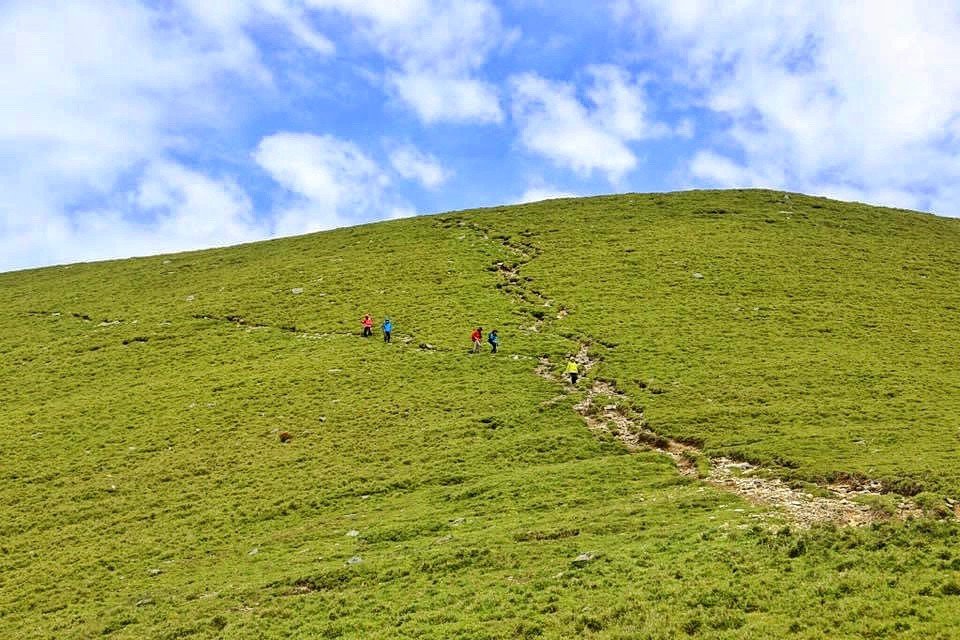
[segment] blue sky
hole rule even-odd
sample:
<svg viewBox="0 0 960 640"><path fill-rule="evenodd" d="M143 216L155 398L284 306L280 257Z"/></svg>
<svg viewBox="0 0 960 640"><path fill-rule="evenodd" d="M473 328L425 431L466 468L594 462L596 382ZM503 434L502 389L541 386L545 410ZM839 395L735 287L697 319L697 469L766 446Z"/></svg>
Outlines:
<svg viewBox="0 0 960 640"><path fill-rule="evenodd" d="M599 0L593 3L523 0L0 0L0 270L224 245L410 215L571 195L713 187L771 187L959 216L960 209L960 5L953 1L727 2L688 0Z"/></svg>

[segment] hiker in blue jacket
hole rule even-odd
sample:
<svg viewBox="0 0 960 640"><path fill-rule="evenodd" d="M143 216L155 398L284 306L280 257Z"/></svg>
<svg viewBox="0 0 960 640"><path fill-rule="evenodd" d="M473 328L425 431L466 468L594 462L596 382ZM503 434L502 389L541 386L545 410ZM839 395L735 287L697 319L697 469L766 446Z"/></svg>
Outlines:
<svg viewBox="0 0 960 640"><path fill-rule="evenodd" d="M500 340L498 332L495 328L488 335L487 339L491 347L491 353L493 354L497 353L498 348Z"/></svg>
<svg viewBox="0 0 960 640"><path fill-rule="evenodd" d="M385 317L385 318L381 325L381 328L383 332L383 338L385 343L391 343L392 322L389 317Z"/></svg>

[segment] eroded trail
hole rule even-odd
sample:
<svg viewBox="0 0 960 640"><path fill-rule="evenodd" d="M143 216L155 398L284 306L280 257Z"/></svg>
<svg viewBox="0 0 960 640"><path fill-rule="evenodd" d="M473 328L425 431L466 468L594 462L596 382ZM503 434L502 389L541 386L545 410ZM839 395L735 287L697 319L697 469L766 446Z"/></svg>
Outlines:
<svg viewBox="0 0 960 640"><path fill-rule="evenodd" d="M800 526L809 527L816 523L829 522L844 525L862 525L892 517L903 519L922 516L922 510L907 498L898 496L893 513L881 511L856 499L884 495L880 482L844 483L817 486L814 493L807 489L793 487L777 477L772 477L762 468L752 464L723 457L708 458L696 447L662 436L649 429L642 414L637 414L622 402L624 395L606 381L594 381L582 400L573 406L591 430L612 435L631 450L651 449L660 451L674 459L680 473L741 496L755 504L775 507L785 512Z"/></svg>
<svg viewBox="0 0 960 640"><path fill-rule="evenodd" d="M779 509L799 526L806 527L819 523L859 526L890 518L903 519L922 516L922 510L910 499L897 495L893 509L882 510L866 503L886 495L879 481L836 483L808 488L797 488L772 475L770 470L745 462L722 457L709 458L697 447L665 437L651 429L642 414L631 408L624 393L610 382L592 378L584 396L573 407L591 431L616 438L630 450L657 450L671 457L681 474L736 494L752 503ZM488 268L502 278L497 288L518 300L537 307L556 309L553 313L539 312L532 314L532 323L522 329L540 332L547 323L560 321L568 315L570 308L555 301L533 286L531 279L521 274L521 268L539 255L540 249L529 242L516 242L479 225L465 221L440 220L446 228L458 227L477 233L487 240L500 242L516 257L512 262L498 261ZM586 379L598 363L590 354L590 345L595 341L588 336L562 333L558 334L578 345L574 357ZM534 370L537 375L564 386L567 396L580 392L557 373L561 367L542 356Z"/></svg>

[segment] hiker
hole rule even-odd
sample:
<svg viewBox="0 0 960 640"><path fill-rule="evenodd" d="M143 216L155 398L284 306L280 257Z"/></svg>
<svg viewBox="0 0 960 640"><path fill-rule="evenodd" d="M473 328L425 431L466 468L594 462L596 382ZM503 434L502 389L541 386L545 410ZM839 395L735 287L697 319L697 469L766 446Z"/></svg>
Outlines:
<svg viewBox="0 0 960 640"><path fill-rule="evenodd" d="M363 337L367 337L372 336L373 319L369 314L365 314L362 319L362 328L363 326L362 335Z"/></svg>
<svg viewBox="0 0 960 640"><path fill-rule="evenodd" d="M473 353L477 353L481 350L482 338L482 334L483 328L479 327L473 331L471 335L471 339L473 343Z"/></svg>
<svg viewBox="0 0 960 640"><path fill-rule="evenodd" d="M385 317L385 318L381 325L381 328L383 332L383 338L385 343L390 343L391 341L392 323L389 317Z"/></svg>
<svg viewBox="0 0 960 640"><path fill-rule="evenodd" d="M579 373L579 368L577 363L572 356L568 359L568 363L565 370L565 374L569 375L571 384L576 385L578 379Z"/></svg>
<svg viewBox="0 0 960 640"><path fill-rule="evenodd" d="M491 353L493 354L497 353L497 351L500 339L499 338L498 331L495 329L488 334L487 342L491 345Z"/></svg>

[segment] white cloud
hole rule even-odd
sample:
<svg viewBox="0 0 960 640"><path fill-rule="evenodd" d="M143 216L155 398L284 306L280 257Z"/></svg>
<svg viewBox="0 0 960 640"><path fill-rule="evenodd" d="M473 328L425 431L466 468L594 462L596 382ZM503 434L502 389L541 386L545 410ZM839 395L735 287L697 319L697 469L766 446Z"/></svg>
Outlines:
<svg viewBox="0 0 960 640"><path fill-rule="evenodd" d="M276 211L275 235L292 235L341 226L405 210L405 204L391 201L386 191L390 178L380 166L353 143L328 135L282 132L266 137L261 141L253 155L255 161L277 182L293 195L293 200Z"/></svg>
<svg viewBox="0 0 960 640"><path fill-rule="evenodd" d="M4 88L4 98L0 103L0 148L5 155L30 154L28 165L50 172L70 183L81 181L98 188L108 188L117 175L133 164L181 143L174 131L177 126L223 118L213 83L224 72L263 81L268 75L251 40L242 32L243 25L254 20L256 5L283 6L278 2L214 2L193 0L170 11L187 11L193 18L187 31L169 23L170 15L134 2L80 0L7 3L0 11L0 83Z"/></svg>
<svg viewBox="0 0 960 640"><path fill-rule="evenodd" d="M562 198L575 198L582 197L581 194L548 187L530 187L517 199L512 203L517 204L522 204Z"/></svg>
<svg viewBox="0 0 960 640"><path fill-rule="evenodd" d="M559 166L569 168L585 176L596 170L605 173L613 183L637 166L637 159L627 143L666 134L666 128L649 120L642 81L632 77L621 68L609 65L588 67L591 83L585 92L590 106L579 100L574 85L550 81L530 72L511 78L514 119L520 128L522 144L530 150L543 155Z"/></svg>
<svg viewBox="0 0 960 640"><path fill-rule="evenodd" d="M227 179L216 179L167 161L159 161L148 166L131 191L121 194L109 206L75 211L69 215L52 208L34 209L40 213L28 224L9 224L0 238L0 270L16 268L39 262L45 264L135 256L227 245L260 239L269 236L269 228L255 220L250 199L236 183Z"/></svg>
<svg viewBox="0 0 960 640"><path fill-rule="evenodd" d="M767 186L845 194L881 202L942 207L957 209L948 186L960 180L960 141L954 130L960 120L960 75L948 61L960 59L960 13L953 2L906 2L882 0L840 2L776 3L754 0L720 4L691 0L620 0L614 8L641 32L653 27L660 48L659 59L668 61L668 72L702 95L702 105L730 119L725 139L713 156L696 155L691 172L719 185L750 184L778 178ZM724 147L735 149L743 161L722 166L715 160Z"/></svg>
<svg viewBox="0 0 960 640"><path fill-rule="evenodd" d="M386 73L387 86L426 123L446 121L461 122L499 123L504 118L496 88L477 75L494 49L510 39L510 34L502 26L499 11L489 0L369 0L363 3L352 0L304 0L310 7L340 12L355 19L361 36L396 66Z"/></svg>
<svg viewBox="0 0 960 640"><path fill-rule="evenodd" d="M145 226L151 228L150 237L155 241L167 243L168 247L180 249L227 245L263 238L265 229L255 218L251 201L243 189L233 180L212 178L201 173L170 162L157 162L147 168L133 196L137 209L151 213L153 221Z"/></svg>
<svg viewBox="0 0 960 640"><path fill-rule="evenodd" d="M0 3L0 184L0 244L4 253L0 268L12 268L64 260L96 258L222 242L228 238L251 239L245 223L233 227L242 199L237 186L210 180L198 173L177 173L168 159L172 153L192 151L185 129L229 127L231 111L219 88L227 75L244 88L268 88L271 76L247 30L263 22L287 28L301 46L313 52L329 53L330 43L312 30L294 3L278 0L182 0L162 4L112 0L25 0ZM137 224L136 200L121 203L131 181L146 189L166 179L168 194L182 192L183 202L160 218L185 225L177 234L167 225L164 234L149 242L146 235L156 224ZM221 208L217 211L189 204L203 198ZM226 225L216 234L205 231L214 219ZM98 210L81 203L100 201ZM217 199L212 194L219 189L227 196Z"/></svg>
<svg viewBox="0 0 960 640"><path fill-rule="evenodd" d="M451 176L451 172L443 167L435 156L420 151L412 145L404 145L393 150L390 155L390 162L399 175L408 180L415 180L428 189L434 189L440 186Z"/></svg>
<svg viewBox="0 0 960 640"><path fill-rule="evenodd" d="M781 184L785 178L782 173L777 173L776 169L753 168L744 166L727 157L708 150L696 152L690 164L690 170L693 176L711 184L717 184L729 187L762 187Z"/></svg>
<svg viewBox="0 0 960 640"><path fill-rule="evenodd" d="M431 71L407 70L402 72L392 72L388 74L387 82L401 99L410 105L424 122L430 124L447 120L457 121L496 122L502 121L503 115L496 90L492 85L472 78L453 75L447 76Z"/></svg>
<svg viewBox="0 0 960 640"><path fill-rule="evenodd" d="M412 207L408 205L398 205L388 209L387 219L394 220L412 217L416 216L418 212Z"/></svg>

